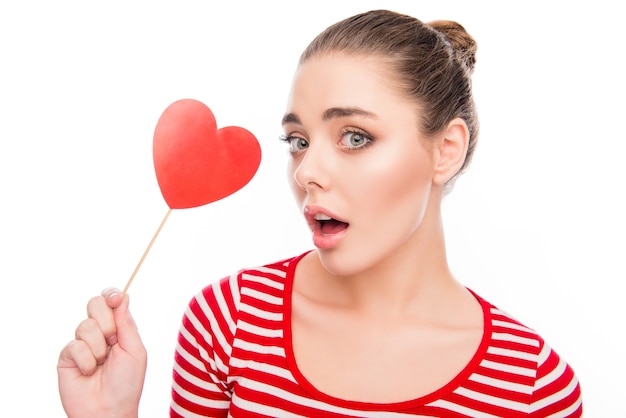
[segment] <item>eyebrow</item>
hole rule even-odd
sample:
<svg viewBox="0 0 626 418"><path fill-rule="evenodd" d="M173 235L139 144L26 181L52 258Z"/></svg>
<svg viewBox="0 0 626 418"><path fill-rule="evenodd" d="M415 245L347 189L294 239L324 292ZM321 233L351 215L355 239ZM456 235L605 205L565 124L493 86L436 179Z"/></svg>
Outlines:
<svg viewBox="0 0 626 418"><path fill-rule="evenodd" d="M378 119L377 115L371 112L365 110L358 107L334 107L328 109L323 113L322 118L323 121L327 121L331 119L336 118L354 116L361 116L374 119ZM299 118L296 114L292 113L288 113L283 117L282 122L283 125L290 123L302 124Z"/></svg>

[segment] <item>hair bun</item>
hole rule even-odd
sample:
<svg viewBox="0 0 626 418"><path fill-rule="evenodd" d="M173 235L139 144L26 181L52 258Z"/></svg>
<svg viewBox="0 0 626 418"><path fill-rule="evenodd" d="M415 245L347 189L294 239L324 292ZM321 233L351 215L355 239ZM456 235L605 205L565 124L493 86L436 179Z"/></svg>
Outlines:
<svg viewBox="0 0 626 418"><path fill-rule="evenodd" d="M436 20L428 23L431 27L441 33L448 39L455 54L455 58L461 63L465 65L470 73L473 72L476 60L477 43L469 34L462 25L456 22L447 20Z"/></svg>

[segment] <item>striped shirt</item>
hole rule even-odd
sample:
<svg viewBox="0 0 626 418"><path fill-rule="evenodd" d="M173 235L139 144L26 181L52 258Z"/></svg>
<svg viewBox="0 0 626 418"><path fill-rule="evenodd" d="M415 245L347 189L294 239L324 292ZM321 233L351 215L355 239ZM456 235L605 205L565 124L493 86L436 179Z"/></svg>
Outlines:
<svg viewBox="0 0 626 418"><path fill-rule="evenodd" d="M342 400L320 393L297 371L289 334L291 292L295 267L301 256L257 268L244 270L207 286L192 299L182 321L175 356L170 417L464 417L582 417L582 401L579 383L571 368L533 331L476 295L482 306L485 318L483 339L473 359L457 377L439 390L415 400L383 404Z"/></svg>

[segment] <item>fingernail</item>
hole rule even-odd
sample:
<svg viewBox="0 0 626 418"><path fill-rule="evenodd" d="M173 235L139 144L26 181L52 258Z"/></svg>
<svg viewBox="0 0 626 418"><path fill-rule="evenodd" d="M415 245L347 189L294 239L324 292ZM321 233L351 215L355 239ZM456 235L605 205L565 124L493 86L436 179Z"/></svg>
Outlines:
<svg viewBox="0 0 626 418"><path fill-rule="evenodd" d="M104 296L106 295L106 297L110 299L116 295L120 294L120 290L114 287L110 287L105 289L104 289L101 294Z"/></svg>

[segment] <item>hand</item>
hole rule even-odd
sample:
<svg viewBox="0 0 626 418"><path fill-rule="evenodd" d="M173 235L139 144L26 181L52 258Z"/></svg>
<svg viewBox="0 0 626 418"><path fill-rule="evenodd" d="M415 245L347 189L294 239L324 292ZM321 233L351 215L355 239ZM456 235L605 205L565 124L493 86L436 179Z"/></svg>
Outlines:
<svg viewBox="0 0 626 418"><path fill-rule="evenodd" d="M118 289L106 289L101 295L90 300L87 307L88 318L80 323L76 330L75 339L66 345L60 353L57 369L59 390L64 409L69 418L97 417L136 418L145 376L147 361L147 355L134 321L130 313L128 295L123 296Z"/></svg>

